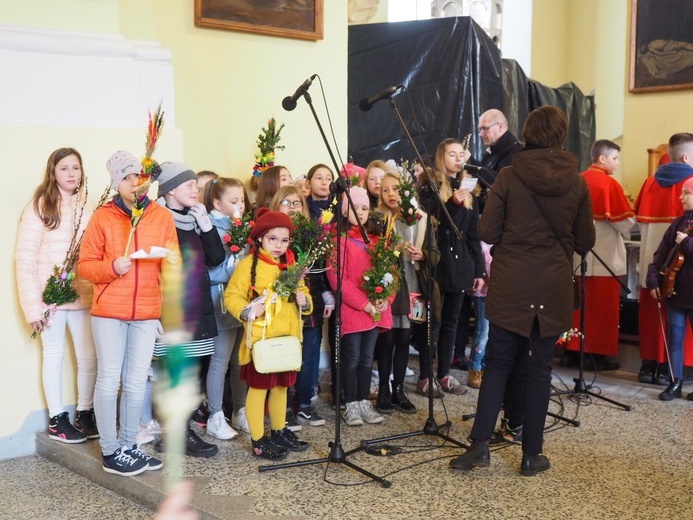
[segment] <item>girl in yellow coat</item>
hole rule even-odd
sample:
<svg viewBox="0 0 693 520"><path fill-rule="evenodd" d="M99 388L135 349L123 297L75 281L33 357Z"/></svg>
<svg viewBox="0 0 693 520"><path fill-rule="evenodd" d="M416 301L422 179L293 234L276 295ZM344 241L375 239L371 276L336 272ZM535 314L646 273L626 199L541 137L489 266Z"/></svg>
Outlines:
<svg viewBox="0 0 693 520"><path fill-rule="evenodd" d="M285 412L287 404L287 388L295 384L297 376L296 371L267 374L258 373L251 358L251 346L262 338L264 326L254 320L264 317L263 321L268 322L265 331L265 338L291 335L301 338L302 324L301 313L309 315L312 310L312 303L308 289L302 281L295 295L295 303L279 296L276 303L272 303L272 286L282 271L294 262L294 256L288 248L294 228L290 218L285 214L261 208L250 234L254 251L237 265L224 294L224 301L231 314L244 323L245 331L239 353L241 376L249 386L246 402L246 413L252 440L253 455L269 459L279 459L284 457L288 451L302 451L308 448L308 443L299 440L296 435L285 426ZM264 435L264 404L268 389L270 394L268 403L271 426L271 437ZM268 298L263 301L253 301L264 295Z"/></svg>

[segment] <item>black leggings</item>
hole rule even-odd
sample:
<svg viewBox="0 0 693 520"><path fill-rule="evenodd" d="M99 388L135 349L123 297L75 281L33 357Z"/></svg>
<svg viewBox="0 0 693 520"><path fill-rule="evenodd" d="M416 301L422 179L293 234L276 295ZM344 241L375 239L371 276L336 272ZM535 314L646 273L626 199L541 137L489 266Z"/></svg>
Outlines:
<svg viewBox="0 0 693 520"><path fill-rule="evenodd" d="M380 334L376 346L376 359L378 364L378 368L380 384L382 386L389 382L390 374L393 373L393 389L403 384L409 357L409 346L411 335L411 328L393 328Z"/></svg>

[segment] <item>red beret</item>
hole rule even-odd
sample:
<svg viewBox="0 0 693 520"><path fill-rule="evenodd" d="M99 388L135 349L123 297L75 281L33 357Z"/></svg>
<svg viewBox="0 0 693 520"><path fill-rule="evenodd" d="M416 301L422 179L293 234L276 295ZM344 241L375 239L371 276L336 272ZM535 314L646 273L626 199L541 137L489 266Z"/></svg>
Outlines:
<svg viewBox="0 0 693 520"><path fill-rule="evenodd" d="M254 225L250 233L250 239L254 241L256 238L260 238L265 235L268 230L275 228L288 228L290 236L292 236L294 231L294 226L289 216L281 212L275 211L270 211L267 207L258 209Z"/></svg>

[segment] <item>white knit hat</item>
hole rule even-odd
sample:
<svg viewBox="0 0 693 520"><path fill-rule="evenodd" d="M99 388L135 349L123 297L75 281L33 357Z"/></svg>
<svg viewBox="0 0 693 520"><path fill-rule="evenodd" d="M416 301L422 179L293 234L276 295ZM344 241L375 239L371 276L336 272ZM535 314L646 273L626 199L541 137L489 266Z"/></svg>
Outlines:
<svg viewBox="0 0 693 520"><path fill-rule="evenodd" d="M134 173L139 175L142 171L142 165L141 161L130 153L125 151L116 151L107 161L106 166L109 172L111 180L111 188L117 192L120 182L128 175Z"/></svg>

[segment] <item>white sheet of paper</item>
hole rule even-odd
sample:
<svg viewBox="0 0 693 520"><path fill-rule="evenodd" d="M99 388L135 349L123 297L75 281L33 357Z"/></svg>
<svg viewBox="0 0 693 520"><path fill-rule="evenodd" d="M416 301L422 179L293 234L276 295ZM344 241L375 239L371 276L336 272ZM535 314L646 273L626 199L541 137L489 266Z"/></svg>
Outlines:
<svg viewBox="0 0 693 520"><path fill-rule="evenodd" d="M166 257L170 250L166 248L158 246L152 246L149 253L148 253L143 249L138 250L130 255L130 259L157 259Z"/></svg>
<svg viewBox="0 0 693 520"><path fill-rule="evenodd" d="M465 190L472 191L476 185L478 180L477 178L463 178L461 183L460 188Z"/></svg>

